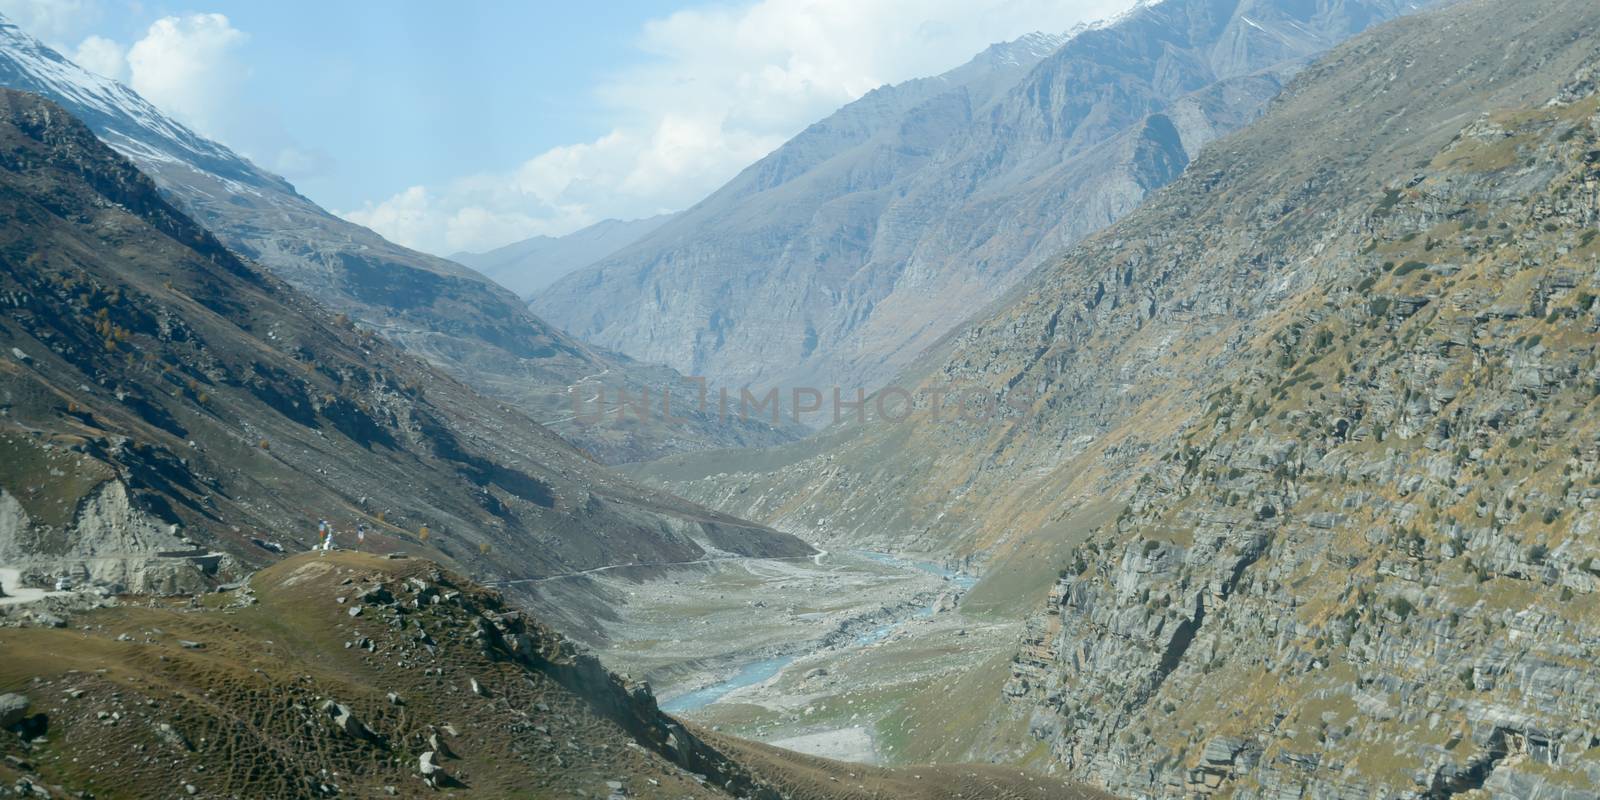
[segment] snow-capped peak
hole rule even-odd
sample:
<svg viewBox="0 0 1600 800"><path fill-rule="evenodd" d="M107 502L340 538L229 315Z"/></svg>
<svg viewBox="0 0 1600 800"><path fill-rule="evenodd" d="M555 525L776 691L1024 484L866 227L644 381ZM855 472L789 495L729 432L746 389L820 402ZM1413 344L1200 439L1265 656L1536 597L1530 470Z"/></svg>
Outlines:
<svg viewBox="0 0 1600 800"><path fill-rule="evenodd" d="M161 111L123 83L82 68L21 29L9 19L0 14L0 86L38 94L56 102L90 126L107 143L138 163L180 162L234 182L257 183L282 181L256 169L253 165L224 146L203 137Z"/></svg>

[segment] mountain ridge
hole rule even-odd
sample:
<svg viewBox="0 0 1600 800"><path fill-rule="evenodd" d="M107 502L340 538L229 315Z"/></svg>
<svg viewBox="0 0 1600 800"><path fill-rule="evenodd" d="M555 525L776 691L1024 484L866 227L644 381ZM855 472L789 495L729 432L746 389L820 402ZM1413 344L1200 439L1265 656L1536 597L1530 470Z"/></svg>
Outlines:
<svg viewBox="0 0 1600 800"><path fill-rule="evenodd" d="M744 419L724 420L687 408L673 419L628 420L618 406L592 424L576 422L571 396L584 390L585 377L604 373L628 393L682 391L683 376L578 342L529 312L513 293L460 264L400 247L366 229L326 212L282 180L168 117L124 85L82 69L0 16L0 85L43 93L85 119L109 144L139 165L186 211L230 247L270 269L338 313L346 313L484 393L520 407L609 463L634 460L709 444L770 443L792 439L796 433Z"/></svg>
<svg viewBox="0 0 1600 800"><path fill-rule="evenodd" d="M1050 55L989 73L978 61L940 77L878 89L807 130L651 235L535 295L532 308L583 339L729 385L853 387L875 390L979 305L994 299L1047 256L1116 219L1177 173L1205 143L1250 121L1302 60L1366 26L1417 6L1397 0L1284 4L1271 0L1172 0L1141 5L1110 22L1078 30ZM1159 163L1132 160L1143 149L1170 153ZM1151 138L1159 116L1179 133Z"/></svg>
<svg viewBox="0 0 1600 800"><path fill-rule="evenodd" d="M9 222L0 232L0 344L0 452L0 557L34 583L58 576L143 592L196 591L315 544L320 520L330 520L345 545L363 525L367 547L382 552L402 546L496 579L550 576L615 564L674 563L719 555L805 557L813 551L796 539L624 481L527 417L466 387L239 257L167 200L150 179L59 106L36 95L0 89L0 203Z"/></svg>

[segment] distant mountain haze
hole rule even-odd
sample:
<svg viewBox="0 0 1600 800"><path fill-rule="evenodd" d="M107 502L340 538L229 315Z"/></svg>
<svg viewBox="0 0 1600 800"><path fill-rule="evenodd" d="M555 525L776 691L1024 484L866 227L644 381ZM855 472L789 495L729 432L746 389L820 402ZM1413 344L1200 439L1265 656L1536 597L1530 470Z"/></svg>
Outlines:
<svg viewBox="0 0 1600 800"><path fill-rule="evenodd" d="M601 260L663 225L671 218L670 213L637 220L605 220L563 236L537 236L481 253L457 252L450 259L471 267L521 296L526 298L568 274Z"/></svg>
<svg viewBox="0 0 1600 800"><path fill-rule="evenodd" d="M1306 59L1371 25L1422 5L1402 0L1170 0L1143 4L1109 23L1083 27L1065 37L1035 35L991 48L948 74L878 89L812 126L702 201L617 253L562 279L533 298L534 311L587 341L729 385L879 386L962 320L1000 295L1051 254L1118 219L1179 174L1204 144L1251 121Z"/></svg>

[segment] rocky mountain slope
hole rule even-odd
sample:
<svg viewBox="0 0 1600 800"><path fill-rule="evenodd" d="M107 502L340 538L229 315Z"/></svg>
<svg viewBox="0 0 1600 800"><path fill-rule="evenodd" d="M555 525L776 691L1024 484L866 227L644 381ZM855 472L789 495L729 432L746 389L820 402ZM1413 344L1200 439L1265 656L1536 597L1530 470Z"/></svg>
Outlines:
<svg viewBox="0 0 1600 800"><path fill-rule="evenodd" d="M372 531L364 547L382 552L402 545L495 578L527 578L626 563L682 562L721 555L805 556L812 550L796 539L627 483L521 414L434 370L347 317L333 315L290 286L237 256L168 202L152 182L59 106L30 94L0 90L0 304L0 561L33 577L65 575L143 591L185 591L312 544L318 518L331 520L348 546L358 523Z"/></svg>
<svg viewBox="0 0 1600 800"><path fill-rule="evenodd" d="M794 437L755 420L721 419L683 403L670 415L627 415L614 400L605 406L612 414L575 413L591 395L592 376L606 375L608 387L636 397L643 391L684 393L694 388L670 369L640 364L577 341L532 315L515 295L462 265L394 245L368 230L338 218L298 194L289 183L171 119L126 86L80 68L0 16L0 86L37 93L59 103L147 173L176 204L232 248L338 312L350 316L479 390L520 408L603 460L617 463L713 445L742 446L777 443Z"/></svg>
<svg viewBox="0 0 1600 800"><path fill-rule="evenodd" d="M296 557L253 576L247 585L192 604L135 598L74 616L71 629L0 628L0 797L56 798L243 797L537 797L830 799L1105 798L1099 793L997 767L930 767L890 770L805 757L696 730L660 713L648 686L608 672L595 659L501 597L421 559L339 553Z"/></svg>
<svg viewBox="0 0 1600 800"><path fill-rule="evenodd" d="M532 307L552 322L589 341L730 385L879 387L932 343L1061 248L1114 221L1179 174L1204 144L1250 121L1304 59L1367 27L1421 4L1402 0L1167 0L1141 5L1113 23L1082 30L1067 38L1036 36L994 48L948 74L876 90L807 130L700 203L628 248L536 295Z"/></svg>
<svg viewBox="0 0 1600 800"><path fill-rule="evenodd" d="M1388 25L1337 49L1299 76L1259 123L1209 148L1172 187L1015 289L1004 308L955 335L912 375L925 390L956 386L965 417L930 418L845 426L809 449L652 465L652 471L727 508L921 549L987 549L996 559L975 600L1021 586L1050 587L1020 651L1006 693L1063 773L1130 796L1351 797L1595 797L1600 722L1587 698L1596 684L1595 451L1597 268L1600 264L1600 51L1587 33L1600 23L1600 6L1575 0L1472 0Z"/></svg>
<svg viewBox="0 0 1600 800"><path fill-rule="evenodd" d="M608 219L563 236L537 236L481 253L460 252L452 255L451 260L470 267L524 297L543 289L562 277L607 257L666 223L672 215L664 214L636 220Z"/></svg>

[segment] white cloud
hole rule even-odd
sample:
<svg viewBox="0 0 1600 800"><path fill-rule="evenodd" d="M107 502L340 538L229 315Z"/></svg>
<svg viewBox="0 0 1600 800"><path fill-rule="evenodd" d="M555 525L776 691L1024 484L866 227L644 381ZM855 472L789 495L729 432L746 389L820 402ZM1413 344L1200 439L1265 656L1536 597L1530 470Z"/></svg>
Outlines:
<svg viewBox="0 0 1600 800"><path fill-rule="evenodd" d="M245 42L246 35L233 27L225 15L213 13L163 17L152 24L143 38L133 44L127 53L129 84L149 101L203 133L215 137L222 133L245 71L236 56L237 48Z"/></svg>
<svg viewBox="0 0 1600 800"><path fill-rule="evenodd" d="M126 81L128 77L128 67L125 47L112 40L104 37L91 35L81 42L71 57L74 62L95 73L121 81Z"/></svg>
<svg viewBox="0 0 1600 800"><path fill-rule="evenodd" d="M69 41L100 17L101 11L99 3L92 0L0 0L0 12L25 31L59 49L60 42Z"/></svg>
<svg viewBox="0 0 1600 800"><path fill-rule="evenodd" d="M158 18L130 47L100 35L89 35L75 48L56 47L85 69L125 82L159 108L203 134L224 142L266 168L294 180L321 176L334 170L335 160L325 149L301 146L284 128L274 108L248 103L244 85L250 74L239 50L250 38L221 13L196 13ZM32 13L43 29L51 30L50 16L43 11L29 12L31 6L46 8L57 2L88 15L99 8L82 0L0 0L0 11L10 14ZM56 21L54 29L71 30L64 18Z"/></svg>
<svg viewBox="0 0 1600 800"><path fill-rule="evenodd" d="M1079 21L1101 18L1132 5L1133 0L762 0L737 7L710 6L681 11L647 25L636 42L651 63L615 76L596 91L618 117L614 129L596 140L553 148L501 172L466 176L437 187L416 187L342 215L403 244L437 253L486 249L537 234L559 235L608 217L632 218L685 208L808 125L875 87L953 68L991 43L1011 40L1032 31L1063 32Z"/></svg>
<svg viewBox="0 0 1600 800"><path fill-rule="evenodd" d="M412 186L367 211L358 222L376 231L381 232L392 241L408 247L419 247L421 242L409 235L410 231L418 229L425 219L432 201L424 187Z"/></svg>

